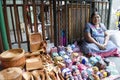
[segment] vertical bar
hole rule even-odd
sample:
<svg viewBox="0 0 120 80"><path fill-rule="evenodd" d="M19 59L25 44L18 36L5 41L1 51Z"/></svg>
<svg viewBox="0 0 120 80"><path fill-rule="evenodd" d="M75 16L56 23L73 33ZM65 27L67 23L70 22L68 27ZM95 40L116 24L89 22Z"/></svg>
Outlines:
<svg viewBox="0 0 120 80"><path fill-rule="evenodd" d="M73 3L72 7L73 5L72 10L72 17L71 15L72 19L72 39L71 44L73 42L76 36L75 34L74 34L76 29L75 22L75 16L76 10L75 11L76 7L76 6L74 3Z"/></svg>
<svg viewBox="0 0 120 80"><path fill-rule="evenodd" d="M75 30L76 37L75 35L75 40L77 40L78 36L78 0L76 2L76 9L75 7L76 11L76 16L75 20L76 18L75 22L76 20L76 25L74 26L76 27Z"/></svg>
<svg viewBox="0 0 120 80"><path fill-rule="evenodd" d="M98 0L98 13L100 11L99 6L100 2Z"/></svg>
<svg viewBox="0 0 120 80"><path fill-rule="evenodd" d="M91 15L93 11L92 12L93 6L92 8L93 4L93 1L90 1L90 14L89 12L90 16L91 17ZM91 21L91 18L90 19L89 17L89 21Z"/></svg>
<svg viewBox="0 0 120 80"><path fill-rule="evenodd" d="M56 15L56 0L53 0L53 9L54 21L54 43L56 47L58 45L57 40L58 42L58 36L56 35L58 31L57 29L57 25L56 20L57 22Z"/></svg>
<svg viewBox="0 0 120 80"><path fill-rule="evenodd" d="M78 8L78 36L79 38L77 39L80 39L80 34L81 36L80 31L80 19L81 21L80 16L80 9L81 3L79 3Z"/></svg>
<svg viewBox="0 0 120 80"><path fill-rule="evenodd" d="M103 4L104 2L102 0L101 4L102 4L101 8L102 6L101 13L101 22L103 22Z"/></svg>
<svg viewBox="0 0 120 80"><path fill-rule="evenodd" d="M60 37L62 37L61 39L62 41L62 45L65 45L63 43L63 34L65 33L64 30L63 17L62 11L64 10L60 10L60 30L57 31L60 33ZM60 5L59 3L60 7L62 4L62 0L60 0ZM65 19L65 18L64 17L64 19Z"/></svg>
<svg viewBox="0 0 120 80"><path fill-rule="evenodd" d="M34 28L35 32L38 32L38 27L37 23L36 10L35 0L31 0L33 1L33 8L34 20Z"/></svg>
<svg viewBox="0 0 120 80"><path fill-rule="evenodd" d="M48 24L47 17L47 10L46 10L48 6L49 5L45 5L44 8L45 16L45 20L46 24Z"/></svg>
<svg viewBox="0 0 120 80"><path fill-rule="evenodd" d="M103 19L104 25L106 23L105 20L105 14L106 16L105 9L105 3L107 2L103 2Z"/></svg>
<svg viewBox="0 0 120 80"><path fill-rule="evenodd" d="M33 33L33 28L34 28L32 24L31 17L31 12L30 7L32 6L27 3L29 5L27 6L28 10L27 13L28 23L31 30L31 33Z"/></svg>
<svg viewBox="0 0 120 80"><path fill-rule="evenodd" d="M7 34L8 41L10 49L12 48L11 40L10 35L10 31L8 23L7 11L6 8L7 8L6 5L6 0L3 0L3 7L4 15L5 23Z"/></svg>
<svg viewBox="0 0 120 80"><path fill-rule="evenodd" d="M51 36L50 41L53 42L54 42L54 35L53 32L54 34L53 29L53 20L52 9L52 5L51 0L49 0L50 4L50 26Z"/></svg>
<svg viewBox="0 0 120 80"><path fill-rule="evenodd" d="M28 26L27 17L26 4L26 0L23 0L23 13L25 25L26 35L27 43L28 51L30 51L29 36L28 31Z"/></svg>
<svg viewBox="0 0 120 80"><path fill-rule="evenodd" d="M9 48L8 41L7 37L5 24L4 19L3 15L4 17L3 12L2 5L2 1L0 1L0 30L2 38L4 50L8 50Z"/></svg>
<svg viewBox="0 0 120 80"><path fill-rule="evenodd" d="M18 41L18 47L21 48L20 39L20 38L19 25L18 17L17 10L16 2L15 1L17 0L13 0L14 6L14 11L16 24L17 37Z"/></svg>
<svg viewBox="0 0 120 80"><path fill-rule="evenodd" d="M85 22L84 27L87 22L87 5L85 0Z"/></svg>
<svg viewBox="0 0 120 80"><path fill-rule="evenodd" d="M82 18L80 19L82 19L81 22L82 20L81 24L82 22L81 29L81 40L83 36L83 32L84 22L84 13L83 15L84 11L84 4L82 4L81 7L82 10L81 11Z"/></svg>
<svg viewBox="0 0 120 80"><path fill-rule="evenodd" d="M91 12L94 12L95 10L95 1L91 1Z"/></svg>
<svg viewBox="0 0 120 80"><path fill-rule="evenodd" d="M87 9L87 3L85 1L85 23L83 27L83 32L84 32L85 24L86 26L88 15L87 17L88 10L87 12L88 7ZM84 37L84 33L83 34Z"/></svg>
<svg viewBox="0 0 120 80"><path fill-rule="evenodd" d="M58 19L57 17L58 21L57 20L58 25L58 35L57 33L58 37L58 41L59 40L58 44L59 44L63 43L61 41L61 29L60 25L61 27L60 22L60 8L59 4L60 6L59 0L58 1L58 5L57 6L58 8L57 13L58 17L57 15Z"/></svg>
<svg viewBox="0 0 120 80"><path fill-rule="evenodd" d="M66 30L65 29L66 35L66 46L68 43L68 11L67 2L68 1L64 0L65 2L65 18L66 16L65 21L65 28Z"/></svg>
<svg viewBox="0 0 120 80"><path fill-rule="evenodd" d="M107 14L108 16L107 4L109 2L105 2L105 24L107 27Z"/></svg>
<svg viewBox="0 0 120 80"><path fill-rule="evenodd" d="M1 33L0 31L0 53L2 53L4 51L2 42L4 42L2 40Z"/></svg>
<svg viewBox="0 0 120 80"><path fill-rule="evenodd" d="M21 34L20 22L19 14L18 9L18 5L17 7L17 11L16 11L18 15L18 25L20 33L20 37L22 43L23 42L22 33Z"/></svg>
<svg viewBox="0 0 120 80"><path fill-rule="evenodd" d="M79 33L79 39L80 37L81 33L80 35L81 31L80 33L81 25L80 27L81 23L81 15L80 17L81 13L81 4L79 4L79 18L78 16L79 20L79 25L78 29Z"/></svg>
<svg viewBox="0 0 120 80"><path fill-rule="evenodd" d="M73 4L72 4L73 3L73 0L71 0L71 12L70 13L72 14L69 17L71 17L71 22L70 23L71 23L71 26L70 26L71 29L70 29L71 31L70 31L70 42L72 42L72 39L73 39L73 21L75 21L73 20L73 13L72 12L73 12ZM73 20L73 21L72 20Z"/></svg>
<svg viewBox="0 0 120 80"><path fill-rule="evenodd" d="M41 14L40 17L41 15L41 19L42 23L40 24L42 24L42 28L43 40L45 40L46 39L45 30L44 17L44 5L43 0L41 0L41 12L40 10Z"/></svg>
<svg viewBox="0 0 120 80"><path fill-rule="evenodd" d="M109 0L109 7L108 14L107 19L108 17L107 21L107 29L109 29L110 25L110 21L111 17L109 17L111 15L111 11L112 7L111 9L112 5L112 0Z"/></svg>
<svg viewBox="0 0 120 80"><path fill-rule="evenodd" d="M82 26L83 28L83 22L82 24L83 18L83 14L82 16L83 10L83 4L80 5L81 10L80 17L81 21L80 22L81 26L80 24L80 40L82 40L82 34L83 36L82 28L83 30Z"/></svg>
<svg viewBox="0 0 120 80"><path fill-rule="evenodd" d="M10 7L10 11L12 23L14 36L15 42L16 43L17 43L16 34L15 30L16 32L13 19L12 7Z"/></svg>

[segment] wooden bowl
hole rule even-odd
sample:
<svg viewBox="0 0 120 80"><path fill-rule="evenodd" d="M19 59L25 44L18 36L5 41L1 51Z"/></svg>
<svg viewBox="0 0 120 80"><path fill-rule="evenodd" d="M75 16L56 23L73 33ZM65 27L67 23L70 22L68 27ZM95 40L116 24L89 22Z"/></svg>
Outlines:
<svg viewBox="0 0 120 80"><path fill-rule="evenodd" d="M25 63L25 54L24 56L25 51L24 50L19 48L20 49L11 49L4 52L0 54L1 66L2 64L3 68L14 67L21 67L22 66L23 67Z"/></svg>
<svg viewBox="0 0 120 80"><path fill-rule="evenodd" d="M13 68L8 68L1 71L0 74L0 80L22 80L22 70L21 69L16 67L11 67Z"/></svg>

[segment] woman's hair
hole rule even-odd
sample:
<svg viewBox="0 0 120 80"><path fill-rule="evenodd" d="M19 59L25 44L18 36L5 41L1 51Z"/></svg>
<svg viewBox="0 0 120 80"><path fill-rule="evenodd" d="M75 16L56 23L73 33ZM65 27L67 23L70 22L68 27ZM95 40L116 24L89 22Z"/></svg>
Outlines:
<svg viewBox="0 0 120 80"><path fill-rule="evenodd" d="M101 15L96 11L94 11L91 15L91 19L96 15Z"/></svg>

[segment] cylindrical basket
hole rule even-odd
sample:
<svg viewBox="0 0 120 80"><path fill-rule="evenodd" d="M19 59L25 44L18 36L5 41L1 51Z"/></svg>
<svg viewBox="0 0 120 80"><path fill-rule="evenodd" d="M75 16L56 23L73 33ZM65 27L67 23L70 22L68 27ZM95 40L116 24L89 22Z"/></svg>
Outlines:
<svg viewBox="0 0 120 80"><path fill-rule="evenodd" d="M11 49L4 52L0 54L0 56L1 64L3 68L14 67L23 67L25 64L25 54L24 56L25 51L24 50L19 48L20 49Z"/></svg>

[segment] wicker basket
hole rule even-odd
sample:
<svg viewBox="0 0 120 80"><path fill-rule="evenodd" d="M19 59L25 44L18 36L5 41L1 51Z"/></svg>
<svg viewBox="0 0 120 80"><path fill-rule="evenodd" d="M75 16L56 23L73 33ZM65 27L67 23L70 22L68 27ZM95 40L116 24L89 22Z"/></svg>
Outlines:
<svg viewBox="0 0 120 80"><path fill-rule="evenodd" d="M22 80L22 70L21 69L16 67L11 67L13 68L8 68L1 71L0 74L0 80Z"/></svg>
<svg viewBox="0 0 120 80"><path fill-rule="evenodd" d="M1 54L0 56L1 64L3 68L14 67L23 67L25 64L25 54L24 56L25 51L24 50L19 48L20 49L11 49L6 51L2 53Z"/></svg>
<svg viewBox="0 0 120 80"><path fill-rule="evenodd" d="M40 45L43 40L42 35L39 33L32 33L29 35L30 47L30 51L32 52L36 51L40 49Z"/></svg>

